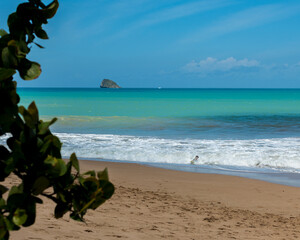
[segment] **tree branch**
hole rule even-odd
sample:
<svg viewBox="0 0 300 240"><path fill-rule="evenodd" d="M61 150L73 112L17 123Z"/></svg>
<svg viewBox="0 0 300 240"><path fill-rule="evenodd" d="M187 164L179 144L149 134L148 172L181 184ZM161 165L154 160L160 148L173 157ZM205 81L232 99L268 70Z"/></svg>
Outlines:
<svg viewBox="0 0 300 240"><path fill-rule="evenodd" d="M51 195L45 193L41 193L41 195L50 199L54 202L57 203L59 202L57 198L53 197L52 193Z"/></svg>

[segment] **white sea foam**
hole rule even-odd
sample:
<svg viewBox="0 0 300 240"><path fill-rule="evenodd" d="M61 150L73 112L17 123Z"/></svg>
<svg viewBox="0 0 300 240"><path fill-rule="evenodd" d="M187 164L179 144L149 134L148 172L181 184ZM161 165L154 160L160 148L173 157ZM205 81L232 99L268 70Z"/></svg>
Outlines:
<svg viewBox="0 0 300 240"><path fill-rule="evenodd" d="M56 133L63 143L62 153L65 157L70 156L71 153L76 152L77 156L83 158L101 158L114 160L156 163L162 163L189 164L192 159L197 155L199 156L198 164L215 165L224 165L246 167L274 168L296 172L300 172L300 138L281 138L261 139L239 140L221 140L189 139L170 139L151 137L144 137L121 135L85 134ZM0 144L5 144L6 137L0 137Z"/></svg>
<svg viewBox="0 0 300 240"><path fill-rule="evenodd" d="M74 151L79 157L94 158L100 158L129 161L158 163L157 162L165 163L188 164L197 154L199 158L198 164L210 164L253 167L268 167L280 169L291 169L300 173L300 138L282 138L262 139L240 140L225 140L169 139L150 137L143 137L120 135L82 134L59 133L58 135L64 144L62 152L64 156L68 156Z"/></svg>

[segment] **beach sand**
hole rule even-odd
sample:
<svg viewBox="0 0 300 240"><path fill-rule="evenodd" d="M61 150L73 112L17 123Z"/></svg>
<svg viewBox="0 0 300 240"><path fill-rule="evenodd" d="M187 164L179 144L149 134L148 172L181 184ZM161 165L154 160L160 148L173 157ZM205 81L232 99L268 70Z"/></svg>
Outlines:
<svg viewBox="0 0 300 240"><path fill-rule="evenodd" d="M37 220L34 225L11 234L11 239L134 239L144 240L163 239L259 239L295 239L300 238L300 188L268 183L262 181L224 175L191 173L154 168L137 164L88 161L81 161L82 172L86 170L103 170L104 167L108 167L110 179L115 185L116 191L112 198L95 211L89 211L85 218L87 223L76 222L69 219L68 213L62 220L53 218L54 204L46 199L43 205L38 206ZM16 181L12 177L11 182Z"/></svg>

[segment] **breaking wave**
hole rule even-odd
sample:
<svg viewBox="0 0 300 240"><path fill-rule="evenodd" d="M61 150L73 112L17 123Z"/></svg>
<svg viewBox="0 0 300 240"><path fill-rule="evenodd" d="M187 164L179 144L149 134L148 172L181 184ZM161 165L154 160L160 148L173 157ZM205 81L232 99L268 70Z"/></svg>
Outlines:
<svg viewBox="0 0 300 240"><path fill-rule="evenodd" d="M194 139L171 139L152 137L130 136L126 135L94 134L81 134L57 133L63 143L63 147L62 152L65 157L69 156L72 152L76 152L77 156L84 158L99 158L115 160L141 162L151 163L188 164L197 154L199 158L198 164L215 165L225 165L247 167L264 167L280 169L289 169L292 171L300 172L300 138L282 138L260 139L238 140L216 140Z"/></svg>

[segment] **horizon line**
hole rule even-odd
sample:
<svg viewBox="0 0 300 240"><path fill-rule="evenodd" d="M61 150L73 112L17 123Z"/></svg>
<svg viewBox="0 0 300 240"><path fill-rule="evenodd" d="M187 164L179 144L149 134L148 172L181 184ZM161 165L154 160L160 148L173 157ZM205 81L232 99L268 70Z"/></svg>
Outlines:
<svg viewBox="0 0 300 240"><path fill-rule="evenodd" d="M102 90L109 89L117 90L128 89L155 89L159 90L166 89L225 89L223 90L230 89L266 89L264 90L271 89L299 89L300 91L300 87L295 88L293 87L275 87L269 88L261 87L263 88L257 87L224 87L226 88L222 87L129 87L113 88L109 88L91 87L17 87L18 90L18 88L27 89L104 89Z"/></svg>

